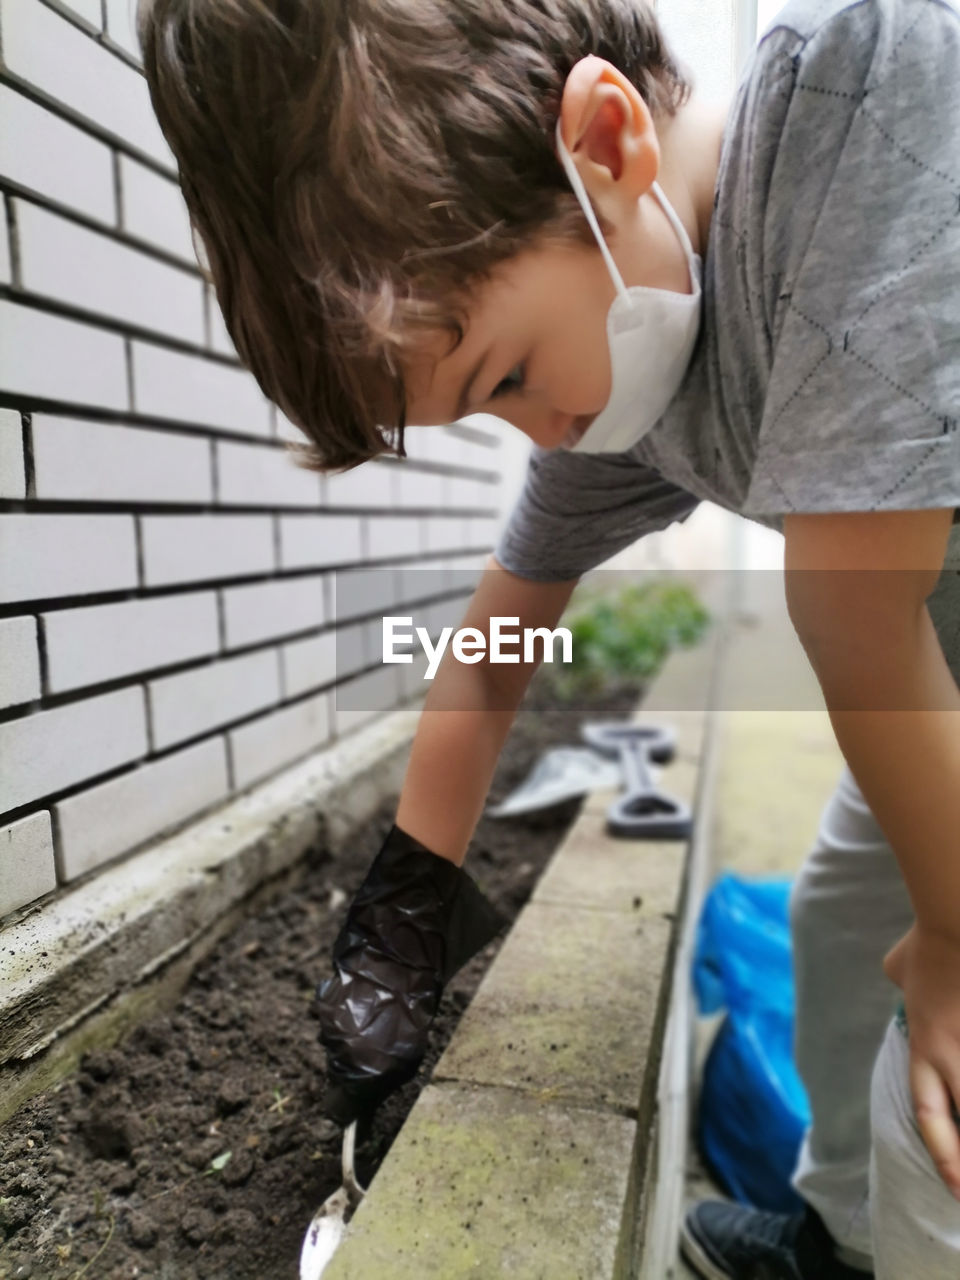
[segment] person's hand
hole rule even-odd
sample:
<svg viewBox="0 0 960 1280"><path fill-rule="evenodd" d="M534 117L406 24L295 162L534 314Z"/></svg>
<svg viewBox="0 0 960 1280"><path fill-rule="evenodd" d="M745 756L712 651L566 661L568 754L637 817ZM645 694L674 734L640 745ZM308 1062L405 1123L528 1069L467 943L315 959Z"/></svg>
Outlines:
<svg viewBox="0 0 960 1280"><path fill-rule="evenodd" d="M884 972L903 992L909 1032L910 1064L910 1085L915 1115L922 1137L941 1177L955 1197L960 1200L960 1129L956 1117L960 1102L960 941L926 931L916 924L884 958Z"/></svg>
<svg viewBox="0 0 960 1280"><path fill-rule="evenodd" d="M456 971L499 932L506 922L462 868L432 852L394 824L351 905L333 947L334 975L320 983L315 992L320 1021L319 1039L327 1050L328 1068L323 1110L340 1125L368 1117L388 1094L414 1076L428 1046L427 1032L438 1008L443 988Z"/></svg>

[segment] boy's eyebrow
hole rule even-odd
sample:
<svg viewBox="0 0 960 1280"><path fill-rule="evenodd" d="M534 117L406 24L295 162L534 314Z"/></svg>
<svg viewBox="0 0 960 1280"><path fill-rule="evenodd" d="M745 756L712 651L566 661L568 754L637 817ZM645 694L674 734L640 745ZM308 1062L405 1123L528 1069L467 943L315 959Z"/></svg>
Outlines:
<svg viewBox="0 0 960 1280"><path fill-rule="evenodd" d="M465 415L473 385L476 380L489 353L489 349L483 353L469 374L461 392L456 406L454 422Z"/></svg>

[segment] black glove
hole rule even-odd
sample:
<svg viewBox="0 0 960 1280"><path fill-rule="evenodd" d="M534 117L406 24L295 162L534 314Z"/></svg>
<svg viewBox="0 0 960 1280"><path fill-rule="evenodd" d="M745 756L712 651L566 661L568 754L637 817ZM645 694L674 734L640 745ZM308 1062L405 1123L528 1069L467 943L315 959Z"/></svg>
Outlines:
<svg viewBox="0 0 960 1280"><path fill-rule="evenodd" d="M319 984L316 993L321 1028L318 1036L328 1055L327 1086L322 1109L342 1126L370 1114L388 1094L413 1077L427 1049L427 1031L438 1009L443 988L460 967L495 937L507 922L482 893L469 874L448 859L435 854L394 824L350 907L333 947L334 975Z"/></svg>

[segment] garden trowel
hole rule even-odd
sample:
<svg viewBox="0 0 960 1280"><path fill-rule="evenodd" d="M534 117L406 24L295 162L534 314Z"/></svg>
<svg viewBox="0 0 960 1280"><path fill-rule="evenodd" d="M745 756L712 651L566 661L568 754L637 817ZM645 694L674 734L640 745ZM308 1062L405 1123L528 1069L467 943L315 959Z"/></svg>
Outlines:
<svg viewBox="0 0 960 1280"><path fill-rule="evenodd" d="M343 1182L339 1189L326 1199L314 1215L303 1241L300 1258L300 1280L320 1280L342 1239L349 1221L366 1193L355 1177L354 1158L357 1122L353 1121L344 1131L342 1151L342 1170Z"/></svg>

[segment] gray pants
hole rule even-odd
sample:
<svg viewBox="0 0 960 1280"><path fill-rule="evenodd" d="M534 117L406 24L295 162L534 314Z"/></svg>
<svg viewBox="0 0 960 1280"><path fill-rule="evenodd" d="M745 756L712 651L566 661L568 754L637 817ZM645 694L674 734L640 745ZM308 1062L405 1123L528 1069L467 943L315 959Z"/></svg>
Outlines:
<svg viewBox="0 0 960 1280"><path fill-rule="evenodd" d="M892 1018L901 994L881 971L884 954L910 928L914 915L896 859L847 766L822 813L817 839L793 888L791 908L797 1003L795 1048L798 1067L809 1096L813 1117L793 1176L796 1191L819 1212L849 1262L874 1267L878 1280L957 1280L960 1275L960 1206L942 1182L927 1151L914 1118L908 1079L908 1047L903 1028Z"/></svg>

